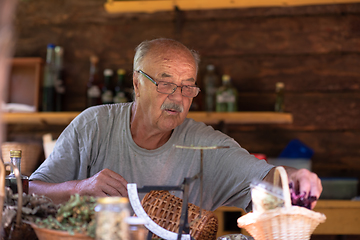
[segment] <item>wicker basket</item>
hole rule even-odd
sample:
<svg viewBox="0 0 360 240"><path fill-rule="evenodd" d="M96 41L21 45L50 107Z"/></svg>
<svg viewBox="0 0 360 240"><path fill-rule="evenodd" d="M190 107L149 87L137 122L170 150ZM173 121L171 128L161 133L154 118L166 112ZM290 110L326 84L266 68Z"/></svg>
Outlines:
<svg viewBox="0 0 360 240"><path fill-rule="evenodd" d="M22 150L21 169L21 173L27 176L30 176L37 166L39 161L39 158L41 153L42 147L40 144L32 143L9 142L4 142L1 147L2 153L2 157L5 163L10 162L10 150Z"/></svg>
<svg viewBox="0 0 360 240"><path fill-rule="evenodd" d="M167 191L151 191L150 193L146 194L141 203L145 211L153 221L163 228L169 231L177 233L179 229L179 225L181 213L182 204L183 200L171 194ZM199 218L200 208L194 204L188 203L188 220L190 224L190 235L197 240L209 240L216 239L217 232L218 226L218 220L214 213L206 210L202 210L201 218ZM157 236L153 235L153 238L158 238Z"/></svg>
<svg viewBox="0 0 360 240"><path fill-rule="evenodd" d="M275 173L274 180L274 184L277 185L279 181L279 174L281 178L285 201L285 205L284 207L268 210L262 213L249 213L239 218L237 222L239 228L244 228L257 240L270 240L274 239L283 240L305 240L310 239L310 236L318 225L326 220L325 215L308 209L303 207L296 206L292 206L291 201L287 175L285 169L282 167L277 167Z"/></svg>

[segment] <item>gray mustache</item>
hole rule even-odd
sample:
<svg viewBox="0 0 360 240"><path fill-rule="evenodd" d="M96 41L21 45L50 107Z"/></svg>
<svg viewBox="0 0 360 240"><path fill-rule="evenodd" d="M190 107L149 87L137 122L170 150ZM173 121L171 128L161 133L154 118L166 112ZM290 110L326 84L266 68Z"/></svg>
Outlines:
<svg viewBox="0 0 360 240"><path fill-rule="evenodd" d="M180 112L184 112L182 111L184 110L182 105L179 105L175 103L171 102L167 103L163 103L161 107L161 110L170 109Z"/></svg>

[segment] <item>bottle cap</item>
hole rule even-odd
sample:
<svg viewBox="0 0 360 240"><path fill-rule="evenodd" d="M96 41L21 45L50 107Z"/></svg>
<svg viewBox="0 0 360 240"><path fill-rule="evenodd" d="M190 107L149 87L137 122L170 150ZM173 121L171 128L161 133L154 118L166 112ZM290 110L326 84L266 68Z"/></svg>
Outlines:
<svg viewBox="0 0 360 240"><path fill-rule="evenodd" d="M118 69L117 74L120 75L124 75L126 71L123 69Z"/></svg>
<svg viewBox="0 0 360 240"><path fill-rule="evenodd" d="M111 69L105 69L104 72L104 76L112 76L113 74L113 70Z"/></svg>
<svg viewBox="0 0 360 240"><path fill-rule="evenodd" d="M98 63L98 57L96 56L91 56L90 58L90 62L92 63L96 63L94 64Z"/></svg>
<svg viewBox="0 0 360 240"><path fill-rule="evenodd" d="M277 82L276 85L276 89L279 89L284 88L284 83L282 82Z"/></svg>
<svg viewBox="0 0 360 240"><path fill-rule="evenodd" d="M63 47L59 46L56 46L55 48L55 52L59 54L63 54Z"/></svg>
<svg viewBox="0 0 360 240"><path fill-rule="evenodd" d="M215 68L215 66L211 64L207 65L207 70L209 71L213 71Z"/></svg>
<svg viewBox="0 0 360 240"><path fill-rule="evenodd" d="M22 152L21 150L10 150L10 157L14 157L21 158Z"/></svg>
<svg viewBox="0 0 360 240"><path fill-rule="evenodd" d="M228 75L224 75L223 74L222 79L224 82L229 82L230 80L230 76Z"/></svg>
<svg viewBox="0 0 360 240"><path fill-rule="evenodd" d="M55 48L55 45L51 43L50 42L47 46L47 48Z"/></svg>

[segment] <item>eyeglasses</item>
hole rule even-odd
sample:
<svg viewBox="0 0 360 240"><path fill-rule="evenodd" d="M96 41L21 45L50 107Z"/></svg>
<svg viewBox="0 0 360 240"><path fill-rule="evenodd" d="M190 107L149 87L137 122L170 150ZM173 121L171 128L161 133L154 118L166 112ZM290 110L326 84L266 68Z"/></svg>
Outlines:
<svg viewBox="0 0 360 240"><path fill-rule="evenodd" d="M173 94L179 86L180 88L181 88L181 92L183 96L187 97L192 98L196 97L200 91L200 88L196 86L185 85L181 86L176 85L176 84L169 82L161 81L157 82L147 74L141 70L137 70L136 72L140 73L148 79L157 86L156 91L157 89L157 92L165 94Z"/></svg>

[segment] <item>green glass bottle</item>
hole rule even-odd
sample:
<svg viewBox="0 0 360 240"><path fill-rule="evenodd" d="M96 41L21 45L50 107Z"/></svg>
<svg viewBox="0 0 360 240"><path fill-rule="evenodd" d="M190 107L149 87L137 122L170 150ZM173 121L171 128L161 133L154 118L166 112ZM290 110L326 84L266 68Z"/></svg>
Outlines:
<svg viewBox="0 0 360 240"><path fill-rule="evenodd" d="M55 81L56 77L55 60L55 45L51 44L48 44L47 47L46 62L44 68L43 82L42 91L42 111L46 111L47 112L51 111L55 111Z"/></svg>
<svg viewBox="0 0 360 240"><path fill-rule="evenodd" d="M222 78L222 86L217 90L216 95L216 111L219 112L233 112L237 111L237 103L238 93L235 87L233 87L231 83L231 79L229 75L223 75Z"/></svg>
<svg viewBox="0 0 360 240"><path fill-rule="evenodd" d="M207 71L205 75L204 74L204 79L205 99L205 110L209 112L215 111L216 96L216 92L220 84L220 80L218 76L215 72L215 67L211 64L207 66Z"/></svg>
<svg viewBox="0 0 360 240"><path fill-rule="evenodd" d="M65 86L65 81L64 76L65 76L64 72L63 63L63 47L59 46L55 46L55 67L56 71L55 86L55 110L58 111L63 111L63 107L65 92L66 91Z"/></svg>
<svg viewBox="0 0 360 240"><path fill-rule="evenodd" d="M109 69L105 69L104 72L104 84L102 90L101 101L102 99L102 104L109 104L113 103L113 92L111 88L111 84L113 75L113 70Z"/></svg>
<svg viewBox="0 0 360 240"><path fill-rule="evenodd" d="M115 103L123 103L128 102L124 88L125 76L126 71L123 69L118 69L117 74L117 83L115 87L114 102Z"/></svg>
<svg viewBox="0 0 360 240"><path fill-rule="evenodd" d="M284 112L284 83L282 82L277 82L276 85L275 89L276 93L275 105L274 108L275 112Z"/></svg>

